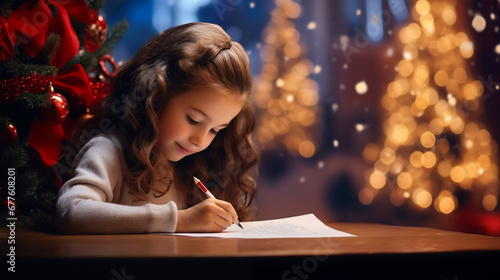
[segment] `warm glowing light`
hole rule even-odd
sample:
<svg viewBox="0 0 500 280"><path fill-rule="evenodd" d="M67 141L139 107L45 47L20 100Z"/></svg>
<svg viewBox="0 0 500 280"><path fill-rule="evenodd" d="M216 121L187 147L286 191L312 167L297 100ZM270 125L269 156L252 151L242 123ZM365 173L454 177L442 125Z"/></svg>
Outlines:
<svg viewBox="0 0 500 280"><path fill-rule="evenodd" d="M276 86L279 87L283 87L285 83L283 79L280 78L276 80Z"/></svg>
<svg viewBox="0 0 500 280"><path fill-rule="evenodd" d="M450 174L451 179L455 182L458 183L462 182L465 178L465 170L460 166L456 166L451 169Z"/></svg>
<svg viewBox="0 0 500 280"><path fill-rule="evenodd" d="M306 141L308 140L301 142L298 148L299 148L299 152L304 158L308 158L312 157L315 153L315 146L311 141Z"/></svg>
<svg viewBox="0 0 500 280"><path fill-rule="evenodd" d="M301 51L301 47L298 44L294 43L289 43L284 46L284 51L285 55L289 58L296 58L300 55Z"/></svg>
<svg viewBox="0 0 500 280"><path fill-rule="evenodd" d="M422 163L423 153L419 151L416 151L412 153L410 157L410 162L412 166L416 168L420 168L422 165Z"/></svg>
<svg viewBox="0 0 500 280"><path fill-rule="evenodd" d="M476 14L473 19L472 24L473 28L478 32L481 32L485 29L486 25L486 20L480 14Z"/></svg>
<svg viewBox="0 0 500 280"><path fill-rule="evenodd" d="M429 129L432 133L436 135L441 134L444 128L444 124L441 119L435 118L429 123Z"/></svg>
<svg viewBox="0 0 500 280"><path fill-rule="evenodd" d="M405 59L410 60L411 60L415 59L418 55L418 49L413 44L409 44L407 45L406 45L403 51L403 55Z"/></svg>
<svg viewBox="0 0 500 280"><path fill-rule="evenodd" d="M491 160L489 156L485 155L480 155L477 160L477 166L483 170L487 170L490 166L491 164Z"/></svg>
<svg viewBox="0 0 500 280"><path fill-rule="evenodd" d="M460 44L460 54L465 58L469 58L473 55L474 51L473 47L473 43L469 41L467 41Z"/></svg>
<svg viewBox="0 0 500 280"><path fill-rule="evenodd" d="M453 25L456 21L456 14L452 7L445 7L447 8L443 9L442 16L443 21L447 24L449 25Z"/></svg>
<svg viewBox="0 0 500 280"><path fill-rule="evenodd" d="M422 15L428 14L430 10L430 6L429 2L424 0L419 0L421 1L417 1L415 5L415 8L418 13Z"/></svg>
<svg viewBox="0 0 500 280"><path fill-rule="evenodd" d="M436 163L437 159L434 153L430 151L428 151L424 153L421 158L421 163L423 167L428 168L433 168Z"/></svg>
<svg viewBox="0 0 500 280"><path fill-rule="evenodd" d="M377 189L381 189L386 183L386 178L385 174L382 173L377 171L375 171L371 174L370 179L370 184L373 188Z"/></svg>
<svg viewBox="0 0 500 280"><path fill-rule="evenodd" d="M300 16L301 12L301 6L298 4L292 1L290 1L286 3L284 7L284 14L290 18L294 19Z"/></svg>
<svg viewBox="0 0 500 280"><path fill-rule="evenodd" d="M459 67L460 68L456 68L453 73L453 79L457 81L457 82L461 84L466 82L467 80L467 74L465 70L463 68Z"/></svg>
<svg viewBox="0 0 500 280"><path fill-rule="evenodd" d="M406 77L410 75L413 71L413 65L410 61L406 60L401 60L403 61L400 61L397 67L398 68L398 72L404 77Z"/></svg>
<svg viewBox="0 0 500 280"><path fill-rule="evenodd" d="M366 93L368 89L368 87L365 81L361 81L357 83L356 83L355 87L355 91L360 95L362 95Z"/></svg>
<svg viewBox="0 0 500 280"><path fill-rule="evenodd" d="M416 66L414 71L413 80L417 83L421 85L427 85L429 81L429 74L428 69L426 66L422 65L417 65L419 66Z"/></svg>
<svg viewBox="0 0 500 280"><path fill-rule="evenodd" d="M406 31L407 32L409 37L414 40L420 37L421 35L421 29L419 25L415 23L411 23L405 28L407 28Z"/></svg>
<svg viewBox="0 0 500 280"><path fill-rule="evenodd" d="M380 159L384 164L389 165L394 162L395 158L395 152L393 149L389 148L386 148L382 150L380 154Z"/></svg>
<svg viewBox="0 0 500 280"><path fill-rule="evenodd" d="M427 208L431 205L432 201L432 195L426 190L422 188L418 188L413 192L412 197L412 198L415 204L416 204L422 208Z"/></svg>
<svg viewBox="0 0 500 280"><path fill-rule="evenodd" d="M464 124L462 119L458 117L454 118L453 118L450 123L450 128L452 132L456 134L460 134L463 132L464 128Z"/></svg>
<svg viewBox="0 0 500 280"><path fill-rule="evenodd" d="M448 76L446 72L442 70L441 70L437 72L434 77L434 81L435 81L437 85L442 87L446 85L448 81Z"/></svg>
<svg viewBox="0 0 500 280"><path fill-rule="evenodd" d="M359 132L361 132L366 129L365 125L359 123L355 125L355 129Z"/></svg>
<svg viewBox="0 0 500 280"><path fill-rule="evenodd" d="M488 211L493 211L497 206L498 201L496 196L492 194L488 194L484 196L482 202L484 209Z"/></svg>
<svg viewBox="0 0 500 280"><path fill-rule="evenodd" d="M317 25L316 22L312 21L313 22L309 22L307 26L307 29L312 30L316 29Z"/></svg>
<svg viewBox="0 0 500 280"><path fill-rule="evenodd" d="M313 70L314 75L315 74L317 74L321 73L322 69L323 68L319 65L316 65Z"/></svg>
<svg viewBox="0 0 500 280"><path fill-rule="evenodd" d="M489 132L485 129L480 129L477 135L477 139L479 143L484 144L482 143L486 144L490 142L491 141L491 137Z"/></svg>
<svg viewBox="0 0 500 280"><path fill-rule="evenodd" d="M397 182L398 186L402 189L408 189L412 186L413 182L413 178L412 177L409 173L405 172L404 172L400 174L399 175L397 178Z"/></svg>
<svg viewBox="0 0 500 280"><path fill-rule="evenodd" d="M390 134L390 138L394 143L399 145L402 144L406 143L408 140L410 135L410 131L409 130L406 126L402 125L394 125Z"/></svg>
<svg viewBox="0 0 500 280"><path fill-rule="evenodd" d="M425 148L430 148L434 146L436 140L435 136L432 132L428 131L426 132L425 132L421 135L420 139L422 146L427 147Z"/></svg>
<svg viewBox="0 0 500 280"><path fill-rule="evenodd" d="M443 191L436 200L435 203L435 209L444 214L449 214L455 210L456 206L455 200L449 191Z"/></svg>

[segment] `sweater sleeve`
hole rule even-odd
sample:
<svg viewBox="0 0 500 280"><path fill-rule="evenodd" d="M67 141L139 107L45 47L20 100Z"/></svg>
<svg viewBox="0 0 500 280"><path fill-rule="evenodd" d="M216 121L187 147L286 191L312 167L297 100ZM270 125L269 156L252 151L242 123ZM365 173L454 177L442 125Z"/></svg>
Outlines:
<svg viewBox="0 0 500 280"><path fill-rule="evenodd" d="M98 136L88 142L75 159L75 172L73 177L64 184L60 191L57 203L57 215L59 228L63 233L76 234L106 234L129 233L174 232L177 224L177 206L173 200L163 205L149 203L139 206L123 205L116 203L121 195L129 195L121 193L129 191L123 187L123 177L126 164L118 140L102 136Z"/></svg>

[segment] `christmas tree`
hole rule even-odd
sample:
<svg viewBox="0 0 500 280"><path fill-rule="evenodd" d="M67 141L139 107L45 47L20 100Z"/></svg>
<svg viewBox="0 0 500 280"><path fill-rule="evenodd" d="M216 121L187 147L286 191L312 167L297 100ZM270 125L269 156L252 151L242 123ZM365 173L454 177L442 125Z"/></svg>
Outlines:
<svg viewBox="0 0 500 280"><path fill-rule="evenodd" d="M2 204L2 222L7 223L14 221L19 226L32 226L38 228L52 229L55 222L55 204L61 183L61 173L54 167L67 144L72 132L79 121L93 115L99 102L110 91L110 84L118 67L110 54L116 44L122 37L128 26L124 20L108 31L106 20L98 13L105 1L72 0L68 1L3 1L0 7L0 43L0 166L1 180L0 200Z"/></svg>
<svg viewBox="0 0 500 280"><path fill-rule="evenodd" d="M481 121L482 101L485 97L484 86L469 69L468 59L474 55L474 45L466 33L456 30L457 15L453 1L430 2L423 0L415 1L412 14L415 21L400 29L398 37L404 45L402 57L396 68L397 72L394 80L390 82L381 103L387 115L383 125L385 136L383 145L371 144L364 149L365 159L374 165L367 177L369 184L359 194L360 201L368 205L380 191L388 191L391 203L396 206L417 206L418 210L433 209L444 214L452 213L459 205L459 193L474 198L474 206L491 212L498 207L498 194L499 190L498 169L496 162L497 144Z"/></svg>
<svg viewBox="0 0 500 280"><path fill-rule="evenodd" d="M259 122L257 132L257 140L259 144L267 149L275 148L279 145L284 146L291 154L298 154L305 158L311 158L316 152L317 145L314 141L311 128L317 121L319 95L318 94L318 83L309 77L313 73L319 72L320 68L314 66L312 62L303 55L305 49L300 43L300 34L293 21L300 16L302 9L298 3L290 0L279 0L276 7L271 14L271 21L263 31L263 38L266 44L260 49L260 56L264 63L261 75L256 78L256 94L255 99L257 106L265 110L263 114L259 116Z"/></svg>

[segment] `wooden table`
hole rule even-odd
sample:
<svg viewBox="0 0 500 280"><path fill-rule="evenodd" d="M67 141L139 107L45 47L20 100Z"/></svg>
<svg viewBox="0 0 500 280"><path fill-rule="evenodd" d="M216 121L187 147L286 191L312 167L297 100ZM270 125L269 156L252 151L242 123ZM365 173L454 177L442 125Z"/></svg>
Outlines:
<svg viewBox="0 0 500 280"><path fill-rule="evenodd" d="M297 239L235 239L197 238L148 234L126 235L59 235L16 229L16 275L36 273L39 279L50 279L41 276L48 276L52 279L136 279L342 279L500 279L500 238L439 230L435 229L374 224L332 223L328 225L336 229L357 235L357 237ZM1 230L2 266L5 268L7 228Z"/></svg>

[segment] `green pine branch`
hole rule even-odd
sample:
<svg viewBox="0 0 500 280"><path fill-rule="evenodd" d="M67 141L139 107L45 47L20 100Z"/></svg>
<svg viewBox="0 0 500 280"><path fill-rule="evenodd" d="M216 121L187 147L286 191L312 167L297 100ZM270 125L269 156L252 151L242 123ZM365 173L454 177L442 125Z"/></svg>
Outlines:
<svg viewBox="0 0 500 280"><path fill-rule="evenodd" d="M61 72L67 69L76 64L81 64L85 71L88 72L96 68L98 64L99 57L105 54L112 54L113 51L116 45L120 42L128 28L128 22L124 19L109 30L105 40L100 48L93 53L87 52L80 56L77 56L73 58L61 68Z"/></svg>
<svg viewBox="0 0 500 280"><path fill-rule="evenodd" d="M49 65L41 65L21 62L18 58L14 57L13 59L0 63L0 78L5 79L16 77L26 76L34 74L37 74L41 76L54 76L57 72L57 68L53 66Z"/></svg>
<svg viewBox="0 0 500 280"><path fill-rule="evenodd" d="M48 96L47 94L33 93L24 93L15 100L14 103L15 104L22 108L29 110L37 110L43 107L47 104Z"/></svg>

